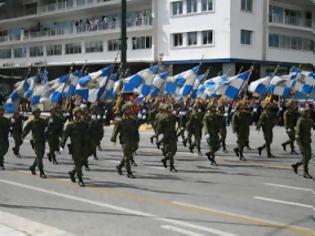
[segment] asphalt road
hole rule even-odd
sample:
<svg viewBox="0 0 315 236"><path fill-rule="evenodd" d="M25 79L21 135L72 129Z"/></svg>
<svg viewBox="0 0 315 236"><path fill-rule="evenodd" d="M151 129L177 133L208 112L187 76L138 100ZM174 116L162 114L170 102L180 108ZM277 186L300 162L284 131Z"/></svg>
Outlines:
<svg viewBox="0 0 315 236"><path fill-rule="evenodd" d="M141 141L136 160L138 166L133 168L136 179L129 179L125 176L119 176L115 168L122 155L119 143L115 146L109 142L112 127L106 127L102 146L106 150L98 153L100 160L90 159L91 172L84 171L85 188L81 188L76 184L71 183L67 173L72 167L72 160L65 149L58 157L59 165L52 165L45 156L44 164L48 179L43 179L31 175L28 169L34 158L34 153L27 141L23 144L21 151L23 158L17 159L10 150L5 159L6 171L0 171L0 236L46 235L191 235L254 236L263 235L314 235L314 181L302 178L302 168L299 175L295 175L290 167L299 157L283 152L280 144L287 138L283 128L279 127L275 128L272 149L276 159L270 159L258 156L256 148L263 143L262 133L252 130L250 144L253 149L246 151L245 156L249 161L241 162L231 151L235 145L235 136L229 128L227 141L229 153L218 152L217 167L210 166L206 157L199 157L195 154L190 154L188 149L179 144L175 162L178 173L172 173L161 165L161 152L149 142L150 132L141 132ZM315 175L314 161L312 159L310 172ZM203 152L207 151L207 145L203 141Z"/></svg>

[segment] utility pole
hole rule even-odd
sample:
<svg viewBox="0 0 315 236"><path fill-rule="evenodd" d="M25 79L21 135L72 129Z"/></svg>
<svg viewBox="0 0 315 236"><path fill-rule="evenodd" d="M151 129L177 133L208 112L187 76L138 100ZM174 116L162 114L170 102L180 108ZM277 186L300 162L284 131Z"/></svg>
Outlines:
<svg viewBox="0 0 315 236"><path fill-rule="evenodd" d="M121 0L121 61L123 69L123 72L126 68L127 62L127 27L126 23L127 7L127 0Z"/></svg>

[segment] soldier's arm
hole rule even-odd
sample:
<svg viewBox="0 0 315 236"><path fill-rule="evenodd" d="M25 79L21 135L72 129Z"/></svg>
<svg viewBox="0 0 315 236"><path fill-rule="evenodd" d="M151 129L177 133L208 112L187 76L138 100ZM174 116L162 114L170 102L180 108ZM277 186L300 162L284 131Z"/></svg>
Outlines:
<svg viewBox="0 0 315 236"><path fill-rule="evenodd" d="M118 134L119 134L121 121L117 121L119 122L115 123L111 139L111 143L112 142L116 143Z"/></svg>
<svg viewBox="0 0 315 236"><path fill-rule="evenodd" d="M67 140L70 135L72 127L72 124L70 123L68 124L67 124L62 136L62 138L60 144L60 145L63 149L65 145L66 144Z"/></svg>
<svg viewBox="0 0 315 236"><path fill-rule="evenodd" d="M29 121L25 126L22 132L22 139L23 139L27 136L31 129L32 123L32 121Z"/></svg>
<svg viewBox="0 0 315 236"><path fill-rule="evenodd" d="M284 126L287 130L288 126L288 123L287 112L288 111L284 112L283 116Z"/></svg>

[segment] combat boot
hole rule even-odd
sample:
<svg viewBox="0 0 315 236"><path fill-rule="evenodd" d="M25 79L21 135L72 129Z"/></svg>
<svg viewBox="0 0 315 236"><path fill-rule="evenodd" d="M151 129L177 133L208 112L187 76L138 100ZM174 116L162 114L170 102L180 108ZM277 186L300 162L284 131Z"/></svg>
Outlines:
<svg viewBox="0 0 315 236"><path fill-rule="evenodd" d="M78 176L78 183L80 187L85 187L85 184L82 178L82 176Z"/></svg>
<svg viewBox="0 0 315 236"><path fill-rule="evenodd" d="M47 156L49 161L52 162L52 157L51 153L48 153Z"/></svg>
<svg viewBox="0 0 315 236"><path fill-rule="evenodd" d="M298 174L298 167L302 164L299 162L290 166L292 167L292 168L295 174Z"/></svg>
<svg viewBox="0 0 315 236"><path fill-rule="evenodd" d="M170 164L170 171L172 172L175 171L173 172L178 172L175 167L174 164Z"/></svg>
<svg viewBox="0 0 315 236"><path fill-rule="evenodd" d="M32 166L28 169L30 169L32 175L36 175L35 167Z"/></svg>
<svg viewBox="0 0 315 236"><path fill-rule="evenodd" d="M130 169L127 173L127 177L130 178L136 178L133 174L131 170Z"/></svg>
<svg viewBox="0 0 315 236"><path fill-rule="evenodd" d="M270 158L277 158L271 153L269 153L267 157Z"/></svg>
<svg viewBox="0 0 315 236"><path fill-rule="evenodd" d="M261 156L262 152L262 147L258 147L257 149L258 149L259 156Z"/></svg>
<svg viewBox="0 0 315 236"><path fill-rule="evenodd" d="M151 136L150 139L151 144L155 143L154 142L154 136Z"/></svg>
<svg viewBox="0 0 315 236"><path fill-rule="evenodd" d="M189 149L191 153L194 153L193 149L194 151L194 146L192 145L188 147L190 148Z"/></svg>
<svg viewBox="0 0 315 236"><path fill-rule="evenodd" d="M163 163L164 168L167 168L167 161L164 157L162 160L161 158L161 162Z"/></svg>
<svg viewBox="0 0 315 236"><path fill-rule="evenodd" d="M4 164L2 162L0 165L0 169L3 170L5 170Z"/></svg>
<svg viewBox="0 0 315 236"><path fill-rule="evenodd" d="M99 160L99 159L96 154L93 154L94 160Z"/></svg>
<svg viewBox="0 0 315 236"><path fill-rule="evenodd" d="M136 162L135 163L134 159L131 159L130 161L132 166L138 166Z"/></svg>
<svg viewBox="0 0 315 236"><path fill-rule="evenodd" d="M13 146L12 150L14 154L17 158L21 158L21 156L17 149L14 147Z"/></svg>
<svg viewBox="0 0 315 236"><path fill-rule="evenodd" d="M40 172L40 178L46 179L47 177L42 169Z"/></svg>
<svg viewBox="0 0 315 236"><path fill-rule="evenodd" d="M293 148L290 153L292 155L298 155L298 154Z"/></svg>
<svg viewBox="0 0 315 236"><path fill-rule="evenodd" d="M241 151L239 152L240 156L239 156L241 161L247 161L247 159L243 156L243 152Z"/></svg>
<svg viewBox="0 0 315 236"><path fill-rule="evenodd" d="M284 143L282 143L283 150L286 151L286 144Z"/></svg>
<svg viewBox="0 0 315 236"><path fill-rule="evenodd" d="M123 175L122 168L120 165L117 165L116 168L117 170L119 175Z"/></svg>
<svg viewBox="0 0 315 236"><path fill-rule="evenodd" d="M237 157L238 156L239 158L239 148L234 148L234 151Z"/></svg>
<svg viewBox="0 0 315 236"><path fill-rule="evenodd" d="M90 171L89 165L88 164L84 164L85 168L86 171Z"/></svg>
<svg viewBox="0 0 315 236"><path fill-rule="evenodd" d="M75 176L75 172L73 171L69 171L68 173L70 177L70 179L74 184L76 181Z"/></svg>
<svg viewBox="0 0 315 236"><path fill-rule="evenodd" d="M184 139L183 142L184 147L188 146L187 145L187 139Z"/></svg>
<svg viewBox="0 0 315 236"><path fill-rule="evenodd" d="M312 179L313 177L313 176L309 174L308 167L306 167L305 166L304 171L303 177L308 179Z"/></svg>

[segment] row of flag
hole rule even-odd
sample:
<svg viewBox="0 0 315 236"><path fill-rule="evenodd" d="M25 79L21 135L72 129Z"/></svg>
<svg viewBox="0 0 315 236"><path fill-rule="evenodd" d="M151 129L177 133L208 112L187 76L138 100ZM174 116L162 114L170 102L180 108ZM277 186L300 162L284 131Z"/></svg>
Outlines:
<svg viewBox="0 0 315 236"><path fill-rule="evenodd" d="M160 66L158 63L127 78L120 80L118 75L113 73L114 66L111 65L100 70L84 76L78 71L70 73L48 82L48 72L44 71L37 75L26 79L16 84L16 88L9 97L6 103L6 108L8 112L13 112L17 107L21 98L28 99L33 107L43 102L59 103L63 97L70 98L79 94L85 101L93 103L99 100L115 99L116 95L120 88L122 93L135 93L139 94L136 100L139 104L149 96L153 98L157 96L170 95L174 96L178 99L185 97L189 97L195 99L199 97L206 99L212 97L222 96L232 100L237 98L243 90L248 88L249 92L258 94L261 97L270 94L286 97L291 96L291 92L295 91L306 96L312 93L315 87L315 76L314 72L303 71L298 68L292 68L289 75L280 76L274 75L265 77L253 82L248 85L249 78L251 77L252 69L238 74L231 77L225 74L212 78L208 79L209 70L205 74L200 74L200 70L201 64L174 76L170 76L168 71L160 71Z"/></svg>

